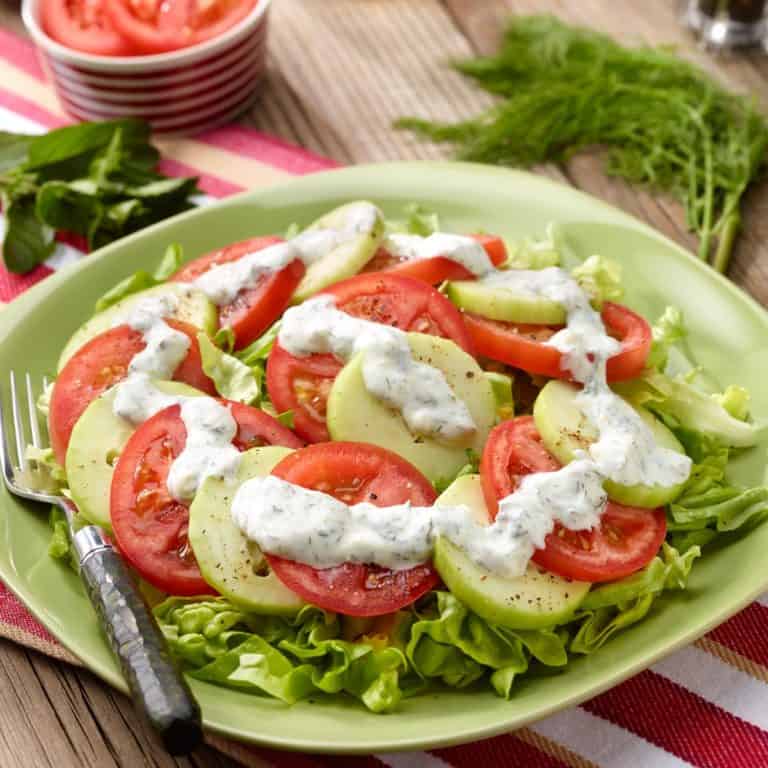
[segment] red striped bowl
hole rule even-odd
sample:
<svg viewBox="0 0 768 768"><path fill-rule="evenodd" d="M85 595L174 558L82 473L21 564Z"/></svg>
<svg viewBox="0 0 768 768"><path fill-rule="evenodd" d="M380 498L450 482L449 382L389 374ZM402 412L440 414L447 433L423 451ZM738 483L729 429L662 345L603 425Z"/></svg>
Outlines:
<svg viewBox="0 0 768 768"><path fill-rule="evenodd" d="M267 25L270 0L259 0L253 11L234 27L215 39L179 51L150 56L110 57L92 55L67 48L49 37L42 29L39 16L39 0L24 0L22 10L24 22L37 47L46 72L64 109L78 120L101 120L122 117L138 117L149 121L156 133L191 134L230 120L253 102L257 86L266 69Z"/></svg>

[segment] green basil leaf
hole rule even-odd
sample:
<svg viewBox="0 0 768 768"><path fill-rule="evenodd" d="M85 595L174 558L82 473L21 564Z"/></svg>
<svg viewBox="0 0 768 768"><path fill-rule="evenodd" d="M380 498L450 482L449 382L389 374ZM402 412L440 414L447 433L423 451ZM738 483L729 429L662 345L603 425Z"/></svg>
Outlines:
<svg viewBox="0 0 768 768"><path fill-rule="evenodd" d="M82 123L61 128L35 138L30 144L26 168L30 170L63 163L98 151L108 146L113 138L115 131L121 129L124 145L147 143L149 139L149 126L141 120L117 120L113 121Z"/></svg>
<svg viewBox="0 0 768 768"><path fill-rule="evenodd" d="M25 161L28 152L29 146L34 137L29 135L19 134L4 131L0 131L0 172L4 172L21 164Z"/></svg>
<svg viewBox="0 0 768 768"><path fill-rule="evenodd" d="M15 273L26 273L46 259L54 250L53 231L41 223L36 216L35 196L21 196L4 203L6 224L6 229L3 245L3 261L9 271Z"/></svg>
<svg viewBox="0 0 768 768"><path fill-rule="evenodd" d="M48 181L41 186L37 194L36 212L41 221L55 229L60 229L84 235L90 235L95 223L101 219L101 204L96 196L80 190L63 181Z"/></svg>

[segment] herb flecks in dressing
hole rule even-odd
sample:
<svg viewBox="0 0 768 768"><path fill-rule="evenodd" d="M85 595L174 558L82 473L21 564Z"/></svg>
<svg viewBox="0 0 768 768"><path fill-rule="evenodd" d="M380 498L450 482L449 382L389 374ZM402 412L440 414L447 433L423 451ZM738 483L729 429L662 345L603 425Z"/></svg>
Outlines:
<svg viewBox="0 0 768 768"><path fill-rule="evenodd" d="M349 209L341 228L310 229L285 242L277 243L244 255L235 261L215 266L201 275L193 282L193 286L204 293L211 301L220 306L231 304L241 291L256 286L262 279L282 270L295 260L299 260L308 266L322 259L340 245L360 235L373 230L381 214L376 207L367 203L361 203Z"/></svg>
<svg viewBox="0 0 768 768"><path fill-rule="evenodd" d="M462 548L472 560L494 573L511 578L523 574L535 549L543 547L545 538L559 522L574 530L585 530L597 525L606 499L601 477L592 466L584 467L577 460L558 472L525 476L517 492L501 501L497 519L490 525L480 524L467 506L443 506L419 507L408 504L381 507L365 502L349 506L329 495L297 486L274 476L249 479L236 491L231 508L232 519L244 534L264 551L326 569L346 562L371 563L396 570L414 567L430 559L436 538L443 536Z"/></svg>
<svg viewBox="0 0 768 768"><path fill-rule="evenodd" d="M426 237L406 234L391 234L385 239L383 246L390 254L403 261L425 260L438 257L445 258L462 266L475 276L480 276L491 272L494 268L492 263L484 248L473 238L466 236L440 232L436 232Z"/></svg>
<svg viewBox="0 0 768 768"><path fill-rule="evenodd" d="M358 353L363 353L362 373L366 388L370 393L401 413L406 424L413 433L448 440L463 439L476 431L476 426L466 404L455 396L441 371L414 359L406 333L396 328L351 316L337 309L333 296L320 295L286 311L283 318L278 337L280 345L297 357L315 354L332 354L347 362Z"/></svg>

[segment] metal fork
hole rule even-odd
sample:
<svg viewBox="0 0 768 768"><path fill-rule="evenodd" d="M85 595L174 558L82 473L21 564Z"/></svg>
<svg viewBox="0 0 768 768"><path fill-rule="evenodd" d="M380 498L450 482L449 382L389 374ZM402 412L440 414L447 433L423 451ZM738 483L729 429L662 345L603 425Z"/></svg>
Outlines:
<svg viewBox="0 0 768 768"><path fill-rule="evenodd" d="M47 432L40 427L31 375L25 373L25 398L20 395L16 376L10 371L10 397L13 428L13 441L3 409L0 389L0 456L4 481L10 492L23 498L59 507L66 516L71 542L79 564L80 575L107 639L118 660L135 702L139 705L171 754L187 754L200 743L202 736L200 710L190 690L171 660L163 637L126 566L96 525L86 525L77 529L74 525L77 510L69 499L54 492L36 490L30 481L41 475L26 457L27 437L25 433L23 413L26 409L31 444L37 448L47 447Z"/></svg>

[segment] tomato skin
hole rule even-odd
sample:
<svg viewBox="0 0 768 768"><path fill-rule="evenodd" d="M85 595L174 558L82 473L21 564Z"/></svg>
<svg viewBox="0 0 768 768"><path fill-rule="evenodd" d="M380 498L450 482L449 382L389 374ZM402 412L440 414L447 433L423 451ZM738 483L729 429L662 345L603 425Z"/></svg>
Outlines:
<svg viewBox="0 0 768 768"><path fill-rule="evenodd" d="M612 334L621 339L621 351L607 361L607 380L615 382L629 380L638 377L642 372L651 349L653 339L651 326L642 316L634 312L625 306L605 301L601 315L603 321Z"/></svg>
<svg viewBox="0 0 768 768"><path fill-rule="evenodd" d="M186 430L180 415L180 405L174 405L159 412L138 427L128 441L115 467L111 488L110 513L115 541L121 553L142 577L159 589L175 595L215 594L202 577L187 539L189 506L173 498L167 488L166 481L172 462L182 451L186 442ZM233 443L241 451L260 445L282 445L296 449L303 444L293 433L263 411L230 401L220 401L228 406L239 427Z"/></svg>
<svg viewBox="0 0 768 768"><path fill-rule="evenodd" d="M50 37L66 47L90 54L106 56L127 56L135 52L128 42L119 35L107 15L104 0L42 0L40 10L42 25L45 31Z"/></svg>
<svg viewBox="0 0 768 768"><path fill-rule="evenodd" d="M220 35L243 19L254 7L256 0L219 0L210 4L199 3L195 0L165 0L161 3L147 2L136 2L132 0L108 0L105 7L113 26L123 38L129 42L136 52L143 54L155 54L178 50Z"/></svg>
<svg viewBox="0 0 768 768"><path fill-rule="evenodd" d="M309 442L316 443L328 441L330 437L326 424L325 413L327 398L334 380L344 365L332 355L314 355L304 358L295 357L275 342L267 361L266 376L267 389L278 412L293 410L295 432Z"/></svg>
<svg viewBox="0 0 768 768"><path fill-rule="evenodd" d="M260 336L277 320L288 305L292 295L305 273L305 265L297 258L281 270L262 279L256 286L242 290L231 304L219 308L219 325L231 327L235 337L235 349L242 349ZM189 283L214 267L236 261L246 255L284 241L275 235L247 239L206 254L185 265L171 277L171 281Z"/></svg>
<svg viewBox="0 0 768 768"><path fill-rule="evenodd" d="M559 527L545 538L546 547L534 553L532 560L542 567L567 578L581 581L596 582L614 581L630 575L645 567L658 552L666 536L667 527L665 511L661 508L650 510L631 507L609 502L601 519L600 527L591 531L572 531Z"/></svg>
<svg viewBox="0 0 768 768"><path fill-rule="evenodd" d="M126 377L131 359L145 347L142 334L123 324L98 335L81 347L66 364L57 378L52 393L49 414L49 427L52 445L57 462L63 466L71 433L76 423L89 404L109 388ZM190 343L189 350L186 356L175 370L173 380L188 384L210 395L216 394L215 385L203 371L200 351L196 336L197 329L188 324L168 319L165 323L188 336Z"/></svg>
<svg viewBox="0 0 768 768"><path fill-rule="evenodd" d="M650 510L630 507L608 501L602 516L600 527L589 531L571 531L558 524L545 540L546 548L535 551L532 560L539 565L563 577L582 581L601 582L623 578L644 567L657 553L666 535L666 516L663 509ZM481 483L485 500L492 519L498 514L498 500L514 492L523 476L531 473L557 471L561 466L543 445L532 416L522 416L500 423L489 435L480 464Z"/></svg>
<svg viewBox="0 0 768 768"><path fill-rule="evenodd" d="M446 280L470 280L476 277L461 265L447 258L439 257L428 259L408 261L402 261L391 254L382 247L377 252L365 268L363 272L375 272L379 271L414 278L433 285L438 285ZM508 258L505 244L502 238L494 236L477 234L470 236L477 240L484 248L494 266L499 266Z"/></svg>
<svg viewBox="0 0 768 768"><path fill-rule="evenodd" d="M365 443L336 442L309 446L286 457L273 469L272 474L297 485L327 493L349 504L368 501L380 507L407 502L420 506L432 505L436 497L433 487L417 469L393 452ZM440 577L428 563L405 570L393 571L382 567L348 563L330 568L320 569L273 555L265 554L270 566L283 583L309 602L327 610L353 616L376 616L391 613L410 604L437 585Z"/></svg>
<svg viewBox="0 0 768 768"><path fill-rule="evenodd" d="M469 353L474 352L461 315L446 297L425 283L409 278L381 273L370 273L356 276L335 284L322 292L335 297L337 308L351 315L399 328L405 331L415 331L449 338ZM279 412L290 410L294 411L294 424L296 432L309 442L322 442L330 439L325 420L325 405L330 387L342 365L341 361L330 355L313 355L296 358L275 342L267 363L267 387L273 403Z"/></svg>
<svg viewBox="0 0 768 768"><path fill-rule="evenodd" d="M464 317L465 324L473 340L477 354L532 373L554 378L570 379L570 371L561 367L562 355L559 350L544 343L556 333L559 327L506 323L485 318L466 312ZM601 315L609 333L621 339L621 351L607 361L607 380L613 382L635 378L641 374L650 350L652 339L651 328L645 319L622 305L606 302Z"/></svg>
<svg viewBox="0 0 768 768"><path fill-rule="evenodd" d="M498 425L491 431L482 454L480 466L481 483L486 504L491 518L495 519L498 512L498 500L511 494L518 486L522 476L538 472L552 472L560 468L560 464L544 447L532 416L526 415L505 421Z"/></svg>

